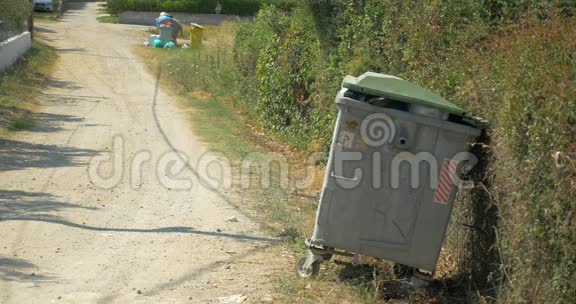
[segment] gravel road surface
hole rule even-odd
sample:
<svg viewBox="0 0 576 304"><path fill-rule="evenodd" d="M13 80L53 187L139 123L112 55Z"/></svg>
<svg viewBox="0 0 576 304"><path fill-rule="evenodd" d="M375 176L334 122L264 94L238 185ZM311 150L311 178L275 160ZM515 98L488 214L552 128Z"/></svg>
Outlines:
<svg viewBox="0 0 576 304"><path fill-rule="evenodd" d="M239 294L247 296L245 303L269 302L269 276L275 263L269 260L277 240L260 232L259 227L239 205L236 193L209 184L208 170L198 170L197 163L206 157L206 148L191 131L190 122L168 93L157 86L156 75L147 71L131 50L146 38L145 27L96 23L97 2L72 2L60 22L38 24L38 35L48 40L61 56L41 99L42 105L35 127L10 138L0 140L0 303L219 303L218 298Z"/></svg>

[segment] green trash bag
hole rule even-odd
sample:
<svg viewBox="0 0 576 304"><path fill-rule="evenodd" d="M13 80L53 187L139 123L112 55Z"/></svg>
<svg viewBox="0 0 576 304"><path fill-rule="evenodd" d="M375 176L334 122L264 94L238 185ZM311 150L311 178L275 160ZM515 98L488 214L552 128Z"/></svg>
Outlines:
<svg viewBox="0 0 576 304"><path fill-rule="evenodd" d="M161 41L163 40L157 39L155 41L154 39L153 46L155 48L162 48L164 45L165 44Z"/></svg>
<svg viewBox="0 0 576 304"><path fill-rule="evenodd" d="M164 46L164 48L173 48L175 47L175 43L173 42L167 42Z"/></svg>

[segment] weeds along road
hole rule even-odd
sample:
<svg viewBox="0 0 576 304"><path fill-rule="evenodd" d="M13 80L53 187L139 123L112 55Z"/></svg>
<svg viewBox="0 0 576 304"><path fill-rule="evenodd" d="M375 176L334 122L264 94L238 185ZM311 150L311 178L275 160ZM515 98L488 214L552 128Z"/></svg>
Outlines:
<svg viewBox="0 0 576 304"><path fill-rule="evenodd" d="M277 241L258 232L258 227L235 202L233 191L207 186L207 170L198 170L196 166L206 150L190 130L190 125L168 94L156 85L156 75L149 74L130 51L146 37L142 27L96 23L97 2L72 2L60 22L37 24L39 35L56 47L60 57L48 87L40 98L43 106L32 129L0 142L0 303L195 303L218 302L218 298L238 294L248 295L247 303L255 303L268 296L271 261L268 256ZM189 159L187 166L181 162L183 156ZM176 155L173 151L181 151L184 155ZM238 221L226 221L234 216Z"/></svg>

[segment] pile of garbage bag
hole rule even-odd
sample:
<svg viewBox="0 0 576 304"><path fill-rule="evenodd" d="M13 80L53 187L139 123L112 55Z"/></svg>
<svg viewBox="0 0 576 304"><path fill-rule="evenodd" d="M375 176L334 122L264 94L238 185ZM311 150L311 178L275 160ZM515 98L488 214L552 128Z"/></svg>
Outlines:
<svg viewBox="0 0 576 304"><path fill-rule="evenodd" d="M143 43L143 45L156 48L175 48L178 34L182 31L182 27L179 21L174 18L163 11L155 21L155 23L158 28L159 35L151 35L147 41ZM186 48L187 44L182 47Z"/></svg>

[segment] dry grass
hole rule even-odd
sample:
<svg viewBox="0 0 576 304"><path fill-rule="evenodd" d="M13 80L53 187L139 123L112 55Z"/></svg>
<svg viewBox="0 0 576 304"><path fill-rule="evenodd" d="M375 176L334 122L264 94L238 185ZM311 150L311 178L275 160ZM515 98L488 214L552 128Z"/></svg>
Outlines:
<svg viewBox="0 0 576 304"><path fill-rule="evenodd" d="M499 86L503 94L504 107L496 114L501 127L496 132L500 141L507 144L499 146L497 152L510 161L504 164L499 160L496 164L499 185L511 192L501 194L500 208L505 216L500 233L504 258L504 265L509 273L509 287L503 298L510 302L520 299L527 302L576 302L576 237L576 206L574 202L576 191L570 185L576 177L576 166L557 166L552 156L557 152L566 155L576 155L575 137L576 131L576 87L575 60L576 20L567 20L557 17L541 23L528 22L498 41L498 50L503 55L497 65L502 81Z"/></svg>
<svg viewBox="0 0 576 304"><path fill-rule="evenodd" d="M37 38L34 42L31 50L10 69L0 76L0 135L5 136L11 132L28 129L33 126L33 113L38 106L37 97L41 92L43 87L48 81L48 76L52 69L57 57L56 53L46 44L41 39Z"/></svg>
<svg viewBox="0 0 576 304"><path fill-rule="evenodd" d="M576 152L574 141L576 115L575 60L576 20L550 14L550 18L544 21L528 19L519 24L501 29L500 33L492 35L475 49L465 50L461 56L461 69L465 71L465 85L455 94L468 108L492 121L492 127L487 134L490 140L480 155L484 155L484 172L476 176L478 183L476 189L455 208L456 219L469 226L455 225L456 234L448 237L451 253L456 259L457 271L469 275L473 284L468 288L488 294L487 300L498 295L500 303L571 303L576 301L576 246L576 209L573 204L576 193L573 183L576 176L576 167L568 158ZM566 165L556 166L555 155Z"/></svg>

